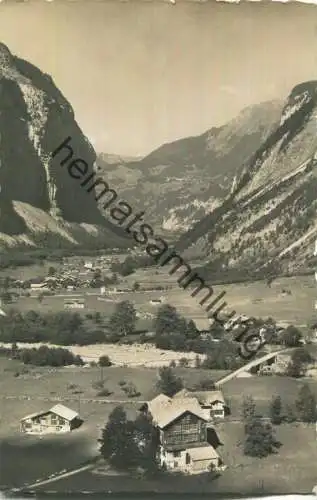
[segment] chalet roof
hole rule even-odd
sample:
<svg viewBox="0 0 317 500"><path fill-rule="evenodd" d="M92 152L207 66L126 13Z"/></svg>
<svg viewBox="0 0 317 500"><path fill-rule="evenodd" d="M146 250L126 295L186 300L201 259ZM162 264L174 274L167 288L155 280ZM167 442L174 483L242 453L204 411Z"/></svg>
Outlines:
<svg viewBox="0 0 317 500"><path fill-rule="evenodd" d="M70 421L79 416L76 412L72 410L61 404L58 404L51 408L51 409L33 413L26 416L21 419L21 421L23 421L44 415L52 412L53 413L69 421Z"/></svg>
<svg viewBox="0 0 317 500"><path fill-rule="evenodd" d="M21 422L26 420L41 416L50 412L47 410L46 411L42 411L33 413L26 416L21 419Z"/></svg>
<svg viewBox="0 0 317 500"><path fill-rule="evenodd" d="M78 413L65 406L61 404L57 404L49 410L50 412L54 413L59 416L69 421L70 421L78 417L79 416Z"/></svg>
<svg viewBox="0 0 317 500"><path fill-rule="evenodd" d="M206 391L190 391L186 389L182 389L182 390L175 394L173 400L174 398L178 399L181 398L181 399L189 397L190 398L196 398L201 405L205 405L213 403L217 401L219 401L225 404L225 400L222 391L218 390Z"/></svg>
<svg viewBox="0 0 317 500"><path fill-rule="evenodd" d="M204 405L212 403L219 401L220 402L225 403L225 400L222 391L216 390L212 391L196 391L192 393L192 396L197 398L200 404Z"/></svg>
<svg viewBox="0 0 317 500"><path fill-rule="evenodd" d="M170 399L165 396L165 399L161 397L158 401L154 400L148 403L148 407L154 421L160 428L164 428L183 414L189 412L195 415L202 420L207 421L203 412L201 409L197 399L187 397L183 399Z"/></svg>
<svg viewBox="0 0 317 500"><path fill-rule="evenodd" d="M190 448L192 449L187 449L187 451L193 461L198 461L202 460L215 459L219 458L219 456L215 449L210 445L209 446Z"/></svg>
<svg viewBox="0 0 317 500"><path fill-rule="evenodd" d="M161 406L171 402L173 400L164 394L159 394L159 395L155 397L155 398L148 402L147 403L148 409L151 413L153 415L158 411Z"/></svg>

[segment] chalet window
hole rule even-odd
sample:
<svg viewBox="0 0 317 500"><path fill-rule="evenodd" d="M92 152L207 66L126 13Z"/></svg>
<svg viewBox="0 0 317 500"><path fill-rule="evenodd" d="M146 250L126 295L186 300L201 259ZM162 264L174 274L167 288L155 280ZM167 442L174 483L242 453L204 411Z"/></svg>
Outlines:
<svg viewBox="0 0 317 500"><path fill-rule="evenodd" d="M180 457L181 456L181 452L179 451L174 451L173 454L174 457Z"/></svg>
<svg viewBox="0 0 317 500"><path fill-rule="evenodd" d="M186 465L190 464L190 457L189 453L186 453Z"/></svg>

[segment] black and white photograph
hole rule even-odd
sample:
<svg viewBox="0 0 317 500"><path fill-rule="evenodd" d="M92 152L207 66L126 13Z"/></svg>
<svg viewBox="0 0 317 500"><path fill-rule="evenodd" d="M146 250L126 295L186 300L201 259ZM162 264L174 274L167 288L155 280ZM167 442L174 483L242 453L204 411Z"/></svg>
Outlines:
<svg viewBox="0 0 317 500"><path fill-rule="evenodd" d="M2 0L0 8L0 497L62 499L88 497L143 498L147 500L181 498L250 499L261 497L317 498L317 6L308 3L191 1L187 0L34 0L18 1Z"/></svg>

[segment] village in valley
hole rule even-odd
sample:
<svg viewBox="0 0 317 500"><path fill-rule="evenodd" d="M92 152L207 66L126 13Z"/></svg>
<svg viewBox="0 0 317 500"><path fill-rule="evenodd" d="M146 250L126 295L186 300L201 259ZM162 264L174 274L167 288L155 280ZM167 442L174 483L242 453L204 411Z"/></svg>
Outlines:
<svg viewBox="0 0 317 500"><path fill-rule="evenodd" d="M205 318L198 298L185 293L176 281L176 277L148 263L137 249L92 257L69 257L40 261L30 266L12 266L1 271L1 380L3 453L7 450L8 457L5 488L12 490L91 490L119 487L118 476L124 475L130 488L141 475L148 488L197 488L198 477L201 491L233 491L240 487L242 470L245 491L287 490L282 478L273 480L272 470L286 467L298 481L292 456L298 452L306 477L303 488L311 491L316 476L312 458L316 455L317 342L315 322L301 326L276 320L260 310L268 305L255 298L251 283L219 286L219 290L229 287L234 308L244 288L244 303L233 329L236 333L248 323L250 330L268 341L251 360L240 359L231 328ZM281 304L300 300L302 290L310 290L310 277L289 278L257 283L258 294ZM11 461L18 463L31 445L33 466L16 476ZM299 289L298 278L304 283Z"/></svg>

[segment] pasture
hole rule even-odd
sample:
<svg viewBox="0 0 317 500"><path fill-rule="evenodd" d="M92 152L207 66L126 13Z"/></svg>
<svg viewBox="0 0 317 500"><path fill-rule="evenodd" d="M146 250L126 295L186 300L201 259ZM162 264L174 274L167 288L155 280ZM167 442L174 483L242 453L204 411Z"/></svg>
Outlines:
<svg viewBox="0 0 317 500"><path fill-rule="evenodd" d="M167 272L162 269L151 268L143 271L139 271L122 280L119 286L123 288L132 286L135 281L146 287L153 285L170 286L167 291L144 291L109 294L100 298L99 290L93 289L86 289L73 292L58 292L55 296L47 297L40 303L36 297L21 297L12 306L24 311L32 309L45 312L64 310L64 298L75 296L85 298L85 309L79 311L81 315L98 311L106 316L111 315L117 302L128 300L134 304L139 316L137 328L151 328L151 319L156 313L161 304L151 304L151 299L162 299L162 303L173 305L181 315L194 320L200 329L206 329L209 325L206 312L199 302L203 297L203 293L193 298L189 289L183 290L177 285L177 273L173 276L169 276ZM279 322L285 324L293 324L299 327L305 327L313 318L317 320L317 315L314 308L315 302L316 286L314 276L306 276L276 279L269 288L264 281L246 283L214 286L214 298L222 291L227 291L223 299L228 304L224 311L229 312L233 310L240 314L265 318L270 316ZM282 293L285 289L289 294Z"/></svg>
<svg viewBox="0 0 317 500"><path fill-rule="evenodd" d="M46 477L52 473L78 466L98 453L98 439L110 413L117 404L122 404L130 418L134 418L141 401L149 400L156 395L157 369L140 367L136 368L114 367L101 369L97 367L72 367L66 368L28 367L17 361L0 358L0 453L7 457L0 474L1 485L17 486ZM307 492L311 490L317 456L315 430L308 426L284 425L277 429L277 436L283 445L277 454L262 460L246 459L241 448L242 426L239 422L243 395L253 395L258 411L267 416L269 404L273 395L280 394L284 404L294 404L299 389L303 382L285 377L254 376L246 379L235 379L225 384L222 389L232 413L227 422L216 424L223 446L217 450L229 467L216 482L211 483L212 491L249 492L263 479L265 490L278 492L297 491ZM67 406L79 412L84 421L82 427L67 436L51 436L41 437L21 435L19 431L19 420L27 414L49 408L57 403L57 398ZM74 485L80 489L82 478L86 480L85 490L107 489L108 478L84 472L78 476L60 481L48 488L61 491L62 487ZM227 372L186 368L176 368L176 373L183 378L185 385L191 386L203 378L218 380ZM121 389L122 381L134 383L140 393L138 397L129 399ZM96 386L102 380L110 393L108 397L99 397ZM312 389L317 397L317 381L307 380ZM20 468L26 456L32 457L24 467ZM289 473L293 479L288 490L287 479ZM121 489L121 483L115 483L113 487Z"/></svg>

